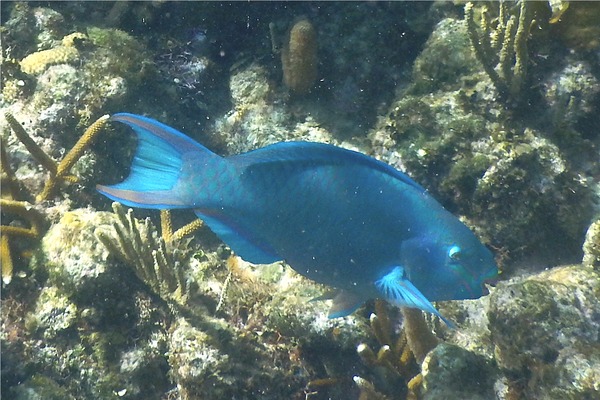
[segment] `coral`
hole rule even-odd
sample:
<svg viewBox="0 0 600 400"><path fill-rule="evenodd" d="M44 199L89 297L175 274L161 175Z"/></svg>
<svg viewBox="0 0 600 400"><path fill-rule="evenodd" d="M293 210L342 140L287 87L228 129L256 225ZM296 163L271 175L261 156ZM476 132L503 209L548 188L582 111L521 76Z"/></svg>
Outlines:
<svg viewBox="0 0 600 400"><path fill-rule="evenodd" d="M557 146L534 130L526 129L521 133L512 133L514 139L498 138L490 152L493 156L493 163L485 172L478 183L473 196L473 208L476 213L485 212L487 221L494 226L494 234L504 246L519 251L521 246L527 246L539 253L556 258L579 253L582 238L593 212L590 188L586 182L578 178ZM521 202L506 202L508 191L512 193L518 192ZM552 220L547 220L544 216L552 214ZM573 204L579 204L581 209L573 208ZM536 228L531 230L532 223ZM566 252L560 253L557 248Z"/></svg>
<svg viewBox="0 0 600 400"><path fill-rule="evenodd" d="M174 323L169 340L169 363L174 366L172 373L173 377L176 382L182 399L193 399L205 394L208 389L214 398L219 398L218 394L227 391L227 385L223 375L227 375L231 367L229 356L218 349L219 344L205 332L192 326L182 318Z"/></svg>
<svg viewBox="0 0 600 400"><path fill-rule="evenodd" d="M9 237L27 238L36 240L40 238L44 231L47 224L46 216L27 201L14 200L22 195L3 146L1 151L2 167L2 178L9 188L8 194L13 198L1 198L2 212L6 215L16 215L26 220L30 224L30 228L1 225L0 230L2 237L2 245L0 249L0 256L2 260L2 278L5 285L11 281L13 272L13 265ZM27 133L23 127L19 124L10 112L6 112L5 117L14 134L25 146L30 153L50 174L42 191L36 198L36 204L49 199L58 183L62 181L74 182L77 178L69 173L74 164L82 157L84 151L99 132L108 119L108 116L102 117L86 130L84 134L80 139L58 164L47 155Z"/></svg>
<svg viewBox="0 0 600 400"><path fill-rule="evenodd" d="M166 373L168 366L164 355L166 342L161 333L166 312L147 297L133 274L126 268L118 268L106 249L96 239L95 230L109 231L117 218L113 213L93 211L89 209L79 209L68 212L48 230L35 254L31 264L32 276L44 277L44 287L31 295L35 305L26 311L26 333L15 361L24 364L26 370L19 385L15 385L6 392L18 392L28 386L31 375L38 374L58 382L64 391L75 398L109 398L119 391L139 398L156 398L168 388ZM63 379L71 373L78 376L76 380Z"/></svg>
<svg viewBox="0 0 600 400"><path fill-rule="evenodd" d="M452 18L446 18L438 23L427 41L423 50L417 57L413 65L412 75L413 79L413 92L427 93L460 84L464 77L478 72L479 68L474 55L470 47L466 23Z"/></svg>
<svg viewBox="0 0 600 400"><path fill-rule="evenodd" d="M317 77L317 39L316 32L312 24L306 19L300 19L292 25L288 33L289 38L285 41L281 51L281 58L283 70L283 80L285 85L293 92L299 94L306 94L313 86Z"/></svg>
<svg viewBox="0 0 600 400"><path fill-rule="evenodd" d="M50 172L50 178L47 180L43 190L36 198L36 202L41 202L49 199L53 193L56 186L60 181L75 182L77 178L69 174L70 170L77 161L82 157L83 153L100 132L108 120L108 115L104 115L86 129L84 133L71 149L67 153L61 161L57 164L42 150L15 119L10 112L6 112L5 117L13 131L18 138L26 147L32 156L46 169Z"/></svg>
<svg viewBox="0 0 600 400"><path fill-rule="evenodd" d="M337 144L352 148L349 144L337 142L330 131L309 115L299 121L291 116L287 110L282 97L280 100L272 98L278 94L274 89L265 68L257 63L252 63L246 67L233 73L230 78L230 90L233 103L233 109L214 123L209 132L213 138L218 137L228 153L235 154L240 153L281 141L296 140L303 140Z"/></svg>
<svg viewBox="0 0 600 400"><path fill-rule="evenodd" d="M356 384L360 391L359 400L387 400L388 398L384 395L376 391L376 390L372 383L364 379L359 376L354 376L353 379L354 383Z"/></svg>
<svg viewBox="0 0 600 400"><path fill-rule="evenodd" d="M83 153L94 139L100 133L107 122L109 117L108 115L104 115L87 128L85 132L59 163L56 168L56 174L51 173L42 192L36 199L39 202L48 199L52 194L58 182L69 177L69 172L75 163L82 157Z"/></svg>
<svg viewBox="0 0 600 400"><path fill-rule="evenodd" d="M72 63L76 62L79 58L80 54L75 45L77 41L85 39L85 35L81 33L73 33L63 38L62 45L54 48L33 53L29 55L19 62L23 72L33 75L38 75L45 71L50 65Z"/></svg>
<svg viewBox="0 0 600 400"><path fill-rule="evenodd" d="M37 144L27 133L26 131L10 112L6 112L4 115L12 131L15 135L25 146L34 159L40 163L43 167L51 173L56 174L57 169L56 164Z"/></svg>
<svg viewBox="0 0 600 400"><path fill-rule="evenodd" d="M154 227L148 217L141 226L133 216L133 210L129 209L127 213L119 203L113 203L113 210L117 218L118 223L113 223L114 233L109 233L104 230L97 230L97 237L109 251L113 255L132 267L139 279L145 283L151 290L168 303L181 305L185 304L189 290L190 281L184 277L183 268L189 252L170 247L171 242L166 243L163 239L159 238Z"/></svg>
<svg viewBox="0 0 600 400"><path fill-rule="evenodd" d="M89 41L97 48L93 54L93 58L85 67L85 72L90 75L90 78L97 78L102 82L102 73L108 78L116 76L123 77L125 80L134 84L140 81L144 76L141 70L148 57L142 44L135 38L124 31L116 29L107 29L95 27L89 27L88 32Z"/></svg>
<svg viewBox="0 0 600 400"><path fill-rule="evenodd" d="M373 368L384 393L397 394L399 383L404 385L407 398L416 398L420 388L422 377L419 369L428 352L432 350L438 343L438 339L434 336L426 323L420 310L406 308L402 308L403 321L401 333L396 333L392 321L392 317L383 301L377 300L375 304L376 313L371 314L370 319L371 328L381 347L376 353L365 343L359 344L357 348L358 353L364 363ZM367 386L362 385L367 381L361 377L357 384L362 392L376 389L373 385Z"/></svg>
<svg viewBox="0 0 600 400"><path fill-rule="evenodd" d="M552 11L552 15L549 22L552 24L559 22L561 18L565 11L569 8L570 2L567 0L549 0L548 2L550 6Z"/></svg>
<svg viewBox="0 0 600 400"><path fill-rule="evenodd" d="M19 238L22 242L25 239L31 239L36 240L40 238L47 224L45 217L41 212L37 210L30 203L23 201L18 201L7 199L0 199L0 204L3 214L7 216L12 215L20 217L30 224L30 228L25 228L20 226L0 225L0 234L2 237L0 252L0 259L2 263L2 280L4 284L10 283L14 272L11 250L10 238Z"/></svg>
<svg viewBox="0 0 600 400"><path fill-rule="evenodd" d="M205 224L199 219L195 219L191 222L183 226L175 231L173 229L171 218L171 214L170 210L160 210L161 224L161 229L162 237L165 242L174 242L179 241L185 237L191 235L203 226Z"/></svg>
<svg viewBox="0 0 600 400"><path fill-rule="evenodd" d="M68 294L76 293L85 288L107 272L109 265L108 261L109 253L103 247L98 244L95 235L95 231L107 230L116 219L112 213L104 212L95 213L88 209L78 209L64 213L59 221L52 225L41 241L41 248L36 253L32 264L32 268L42 268L48 275L51 283L62 288Z"/></svg>
<svg viewBox="0 0 600 400"><path fill-rule="evenodd" d="M576 60L569 60L569 62L563 69L552 74L543 84L543 94L549 108L553 125L558 130L566 125L573 125L582 119L595 113L596 109L596 99L600 92L600 79L593 74L593 69L588 62Z"/></svg>
<svg viewBox="0 0 600 400"><path fill-rule="evenodd" d="M475 21L473 3L467 3L464 10L468 31L468 35L472 45L474 53L498 91L503 96L517 97L520 93L526 77L527 67L529 60L527 46L529 32L533 16L529 9L529 2L521 0L518 14L511 15L508 2L502 0L499 4L498 18L492 24L486 8L483 9L479 26Z"/></svg>
<svg viewBox="0 0 600 400"><path fill-rule="evenodd" d="M0 239L0 252L1 274L3 284L8 284L11 282L14 270L10 248L10 243L9 243L7 234L0 231L2 235Z"/></svg>
<svg viewBox="0 0 600 400"><path fill-rule="evenodd" d="M3 82L2 93L2 101L6 103L12 103L16 101L22 94L23 96L25 83L22 79L8 79Z"/></svg>

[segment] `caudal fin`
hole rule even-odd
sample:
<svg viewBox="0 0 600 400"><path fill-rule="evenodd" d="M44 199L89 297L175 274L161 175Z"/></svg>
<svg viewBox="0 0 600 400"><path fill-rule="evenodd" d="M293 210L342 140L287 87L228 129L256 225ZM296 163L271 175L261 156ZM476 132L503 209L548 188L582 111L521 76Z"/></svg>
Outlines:
<svg viewBox="0 0 600 400"><path fill-rule="evenodd" d="M184 204L176 185L180 179L184 154L190 152L206 152L212 154L209 150L177 130L152 119L137 115L125 113L112 115L111 120L126 124L133 128L138 138L138 144L131 168L130 175L121 183L109 186L97 185L98 191L113 200L128 206L158 209L173 208L184 208L190 206Z"/></svg>

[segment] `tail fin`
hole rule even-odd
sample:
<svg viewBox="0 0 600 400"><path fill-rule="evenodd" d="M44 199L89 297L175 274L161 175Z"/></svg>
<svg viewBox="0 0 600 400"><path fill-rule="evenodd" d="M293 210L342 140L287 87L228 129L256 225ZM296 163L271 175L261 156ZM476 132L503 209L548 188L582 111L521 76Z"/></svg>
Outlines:
<svg viewBox="0 0 600 400"><path fill-rule="evenodd" d="M97 190L104 195L127 206L160 209L190 207L184 204L175 187L179 180L182 169L183 155L189 152L207 152L212 154L209 150L180 132L155 120L137 115L125 113L112 115L111 120L127 124L134 130L138 138L138 145L131 168L130 175L121 183L110 186L97 185Z"/></svg>

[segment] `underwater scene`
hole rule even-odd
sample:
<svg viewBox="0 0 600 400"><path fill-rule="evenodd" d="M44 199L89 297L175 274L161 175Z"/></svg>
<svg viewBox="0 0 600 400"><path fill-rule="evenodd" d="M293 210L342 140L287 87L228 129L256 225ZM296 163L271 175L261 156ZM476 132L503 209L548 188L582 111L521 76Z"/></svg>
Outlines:
<svg viewBox="0 0 600 400"><path fill-rule="evenodd" d="M455 2L171 2L167 1L55 2L0 2L1 88L0 100L1 210L1 397L15 400L174 399L410 400L423 399L599 399L600 387L600 2L548 1Z"/></svg>

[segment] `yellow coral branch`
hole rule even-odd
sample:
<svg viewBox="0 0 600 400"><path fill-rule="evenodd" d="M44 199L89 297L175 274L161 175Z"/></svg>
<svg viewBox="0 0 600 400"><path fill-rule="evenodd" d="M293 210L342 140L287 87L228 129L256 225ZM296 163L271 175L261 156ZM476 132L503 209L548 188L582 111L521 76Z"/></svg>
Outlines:
<svg viewBox="0 0 600 400"><path fill-rule="evenodd" d="M31 224L29 229L7 226L0 226L0 232L3 235L12 235L25 237L36 238L42 233L45 220L44 216L32 206L29 202L23 201L18 201L6 199L0 199L0 206L4 213L19 215Z"/></svg>
<svg viewBox="0 0 600 400"><path fill-rule="evenodd" d="M203 226L203 222L199 219L195 219L195 220L185 225L174 232L173 229L171 215L170 210L160 210L161 228L161 234L165 242L173 242L181 240L184 237L192 234L196 231Z"/></svg>
<svg viewBox="0 0 600 400"><path fill-rule="evenodd" d="M85 34L77 32L66 36L62 40L62 45L54 48L33 53L27 56L22 60L20 62L21 69L24 73L32 75L38 75L45 71L49 66L59 64L72 63L78 60L80 55L75 45L77 40L81 40L86 38Z"/></svg>
<svg viewBox="0 0 600 400"><path fill-rule="evenodd" d="M4 284L8 284L11 282L13 273L13 267L12 258L7 234L2 234L0 238L0 256L1 270L2 280Z"/></svg>
<svg viewBox="0 0 600 400"><path fill-rule="evenodd" d="M19 140L26 148L33 158L39 162L42 166L53 174L56 174L57 168L55 161L46 154L41 148L27 133L23 127L14 117L11 112L6 112L5 117L12 131Z"/></svg>
<svg viewBox="0 0 600 400"><path fill-rule="evenodd" d="M11 167L6 152L6 145L3 139L0 138L0 164L2 175L0 186L3 190L2 191L2 197L8 197L14 199L19 198L20 190L14 172Z"/></svg>
<svg viewBox="0 0 600 400"><path fill-rule="evenodd" d="M419 365L422 363L427 353L437 345L438 339L433 334L431 330L428 326L424 318L421 310L412 308L402 307L401 309L404 317L404 329L409 346Z"/></svg>
<svg viewBox="0 0 600 400"><path fill-rule="evenodd" d="M160 210L161 232L163 239L167 242L171 241L173 233L172 223L170 210Z"/></svg>
<svg viewBox="0 0 600 400"><path fill-rule="evenodd" d="M109 118L109 115L104 115L92 124L84 133L69 152L66 155L56 168L56 173L49 178L41 194L36 199L37 202L47 200L52 194L59 180L66 178L68 173L71 168L81 157L83 153L106 124Z"/></svg>
<svg viewBox="0 0 600 400"><path fill-rule="evenodd" d="M196 231L203 226L203 222L199 219L195 219L195 220L185 225L173 233L171 237L171 241L176 241L180 240L184 237L192 234Z"/></svg>
<svg viewBox="0 0 600 400"><path fill-rule="evenodd" d="M77 161L78 161L94 138L98 135L106 124L109 118L109 115L104 115L94 122L84 133L60 163L57 168L57 176L64 176Z"/></svg>

